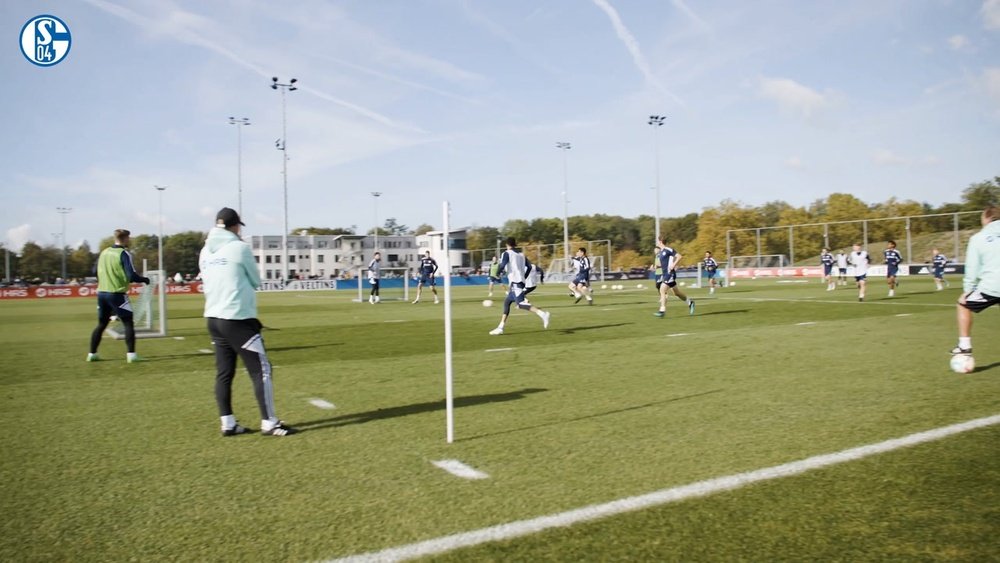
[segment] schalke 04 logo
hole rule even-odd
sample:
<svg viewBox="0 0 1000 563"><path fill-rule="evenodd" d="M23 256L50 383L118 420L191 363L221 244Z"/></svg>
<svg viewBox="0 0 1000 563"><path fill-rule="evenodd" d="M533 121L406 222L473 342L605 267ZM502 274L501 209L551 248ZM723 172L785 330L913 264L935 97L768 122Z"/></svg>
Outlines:
<svg viewBox="0 0 1000 563"><path fill-rule="evenodd" d="M67 55L71 46L71 36L68 26L57 17L49 15L39 15L28 21L21 30L20 39L20 44L23 55L32 63L41 66L52 66L62 61Z"/></svg>

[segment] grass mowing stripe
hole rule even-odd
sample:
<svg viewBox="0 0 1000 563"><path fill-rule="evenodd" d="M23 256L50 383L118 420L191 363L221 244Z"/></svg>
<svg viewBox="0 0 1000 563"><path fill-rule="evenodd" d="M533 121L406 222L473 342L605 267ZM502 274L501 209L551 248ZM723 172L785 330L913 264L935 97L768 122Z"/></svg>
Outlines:
<svg viewBox="0 0 1000 563"><path fill-rule="evenodd" d="M993 415L880 442L757 470L702 481L541 517L513 522L374 552L355 555L328 561L348 563L396 561L443 553L454 549L524 536L557 527L561 527L692 498L707 496L718 492L734 490L758 482L798 475L806 472L940 439L972 430L1000 424L1000 415Z"/></svg>

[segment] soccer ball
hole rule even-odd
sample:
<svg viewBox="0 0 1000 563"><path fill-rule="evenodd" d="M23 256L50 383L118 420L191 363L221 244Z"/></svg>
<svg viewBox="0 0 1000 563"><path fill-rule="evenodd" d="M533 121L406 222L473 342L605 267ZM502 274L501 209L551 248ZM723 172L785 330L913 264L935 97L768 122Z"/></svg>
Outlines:
<svg viewBox="0 0 1000 563"><path fill-rule="evenodd" d="M490 307L493 305L493 301L489 299L487 299L483 301L482 304L484 307Z"/></svg>
<svg viewBox="0 0 1000 563"><path fill-rule="evenodd" d="M642 289L644 288L643 284L640 283L636 285L637 290L638 289Z"/></svg>
<svg viewBox="0 0 1000 563"><path fill-rule="evenodd" d="M975 362L973 356L970 354L956 354L951 357L950 364L951 369L956 373L963 374L971 373L975 367Z"/></svg>
<svg viewBox="0 0 1000 563"><path fill-rule="evenodd" d="M606 284L602 284L601 287L601 289L607 289L607 285Z"/></svg>
<svg viewBox="0 0 1000 563"><path fill-rule="evenodd" d="M736 282L734 281L735 282L731 282L727 285L730 286L736 286Z"/></svg>

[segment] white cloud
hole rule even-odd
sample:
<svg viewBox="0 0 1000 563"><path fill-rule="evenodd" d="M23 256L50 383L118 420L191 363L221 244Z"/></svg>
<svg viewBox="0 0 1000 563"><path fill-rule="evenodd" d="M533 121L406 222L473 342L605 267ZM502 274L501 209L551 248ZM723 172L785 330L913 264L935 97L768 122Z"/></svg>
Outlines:
<svg viewBox="0 0 1000 563"><path fill-rule="evenodd" d="M961 50L970 46L969 40L965 36L958 34L960 35L955 35L949 38L947 41L950 47L954 50Z"/></svg>
<svg viewBox="0 0 1000 563"><path fill-rule="evenodd" d="M793 80L785 78L771 78L761 77L759 83L759 94L763 97L777 103L782 110L797 115L807 118L831 104L831 96L827 94L822 94Z"/></svg>
<svg viewBox="0 0 1000 563"><path fill-rule="evenodd" d="M987 29L1000 29L1000 0L985 0L981 9L981 13L984 20L984 24Z"/></svg>
<svg viewBox="0 0 1000 563"><path fill-rule="evenodd" d="M22 224L22 225L8 229L6 233L8 248L13 251L18 252L21 250L26 243L32 240L32 230L30 224Z"/></svg>
<svg viewBox="0 0 1000 563"><path fill-rule="evenodd" d="M883 166L906 166L912 163L911 159L895 154L894 152L888 149L877 149L872 155L872 160L876 165Z"/></svg>
<svg viewBox="0 0 1000 563"><path fill-rule="evenodd" d="M784 163L786 167L793 169L802 169L804 166L804 164L800 158L796 156L786 159Z"/></svg>

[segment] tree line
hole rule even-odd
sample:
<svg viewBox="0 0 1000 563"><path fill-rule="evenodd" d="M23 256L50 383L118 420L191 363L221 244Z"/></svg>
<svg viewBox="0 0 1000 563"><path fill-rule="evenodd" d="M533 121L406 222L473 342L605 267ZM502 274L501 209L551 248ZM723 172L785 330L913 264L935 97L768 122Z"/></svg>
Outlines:
<svg viewBox="0 0 1000 563"><path fill-rule="evenodd" d="M1000 205L1000 175L991 179L972 184L962 191L960 202L937 206L893 197L883 203L869 204L850 194L836 193L803 207L796 207L782 201L774 201L753 207L730 199L723 200L719 205L678 217L660 218L660 230L666 242L694 261L709 249L720 259L726 259L726 232L732 230L829 223L825 230L823 226L763 230L760 237L761 254L787 254L791 235L797 258L817 256L827 237L832 248L848 247L859 239L866 227L869 241L901 240L905 236L906 220L878 221L873 219L922 215L940 215L909 221L910 235L951 231L955 227L951 213L979 211L990 205ZM611 256L609 267L626 269L651 264L655 240L655 217L647 215L630 218L615 215L596 214L568 217L571 249L583 245L584 241L607 240ZM479 226L468 230L466 249L484 251L472 260L488 259L500 240L513 235L522 247L535 247L530 258L545 260L562 255L563 223L561 218L510 219L499 227ZM17 253L9 252L13 276L29 280L53 281L61 275L63 249L28 242ZM163 237L164 268L168 273L197 274L198 256L206 236L205 232L187 231ZM110 236L101 240L95 251L85 241L78 248L65 248L67 279L93 277L98 252L114 243ZM155 235L138 234L132 237L130 248L138 270L145 259L153 269L157 264L157 239ZM730 243L732 255L756 255L758 236L754 229L731 233ZM425 224L412 230L389 217L378 231L379 236L426 233L434 228ZM356 229L308 227L292 229L291 234L355 234ZM959 229L975 229L980 225L977 215L961 216ZM605 248L599 248L591 253L603 255ZM8 250L0 243L0 257ZM856 221L873 220L866 225Z"/></svg>

